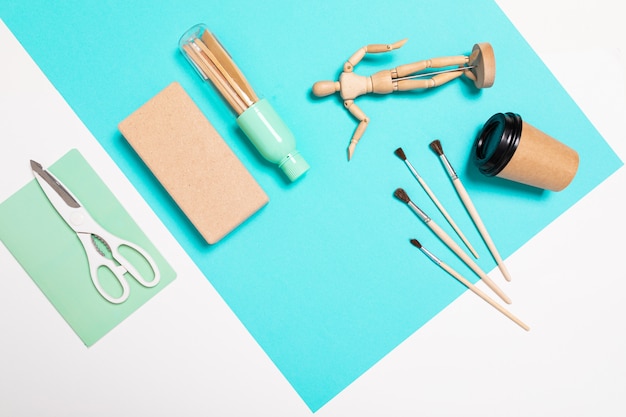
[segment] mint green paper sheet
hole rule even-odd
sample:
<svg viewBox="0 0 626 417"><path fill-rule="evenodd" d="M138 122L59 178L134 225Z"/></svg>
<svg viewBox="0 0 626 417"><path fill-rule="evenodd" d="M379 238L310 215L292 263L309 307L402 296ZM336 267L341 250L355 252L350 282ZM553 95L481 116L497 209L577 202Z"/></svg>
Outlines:
<svg viewBox="0 0 626 417"><path fill-rule="evenodd" d="M161 273L161 281L154 288L144 288L130 277L130 296L123 304L111 304L99 295L90 278L86 254L77 236L58 214L34 179L0 205L0 239L79 337L87 346L91 346L170 283L177 276L174 271L79 152L74 148L48 169L64 183L88 210L95 220L107 230L144 248L154 259ZM24 161L25 170L29 165L29 161Z"/></svg>

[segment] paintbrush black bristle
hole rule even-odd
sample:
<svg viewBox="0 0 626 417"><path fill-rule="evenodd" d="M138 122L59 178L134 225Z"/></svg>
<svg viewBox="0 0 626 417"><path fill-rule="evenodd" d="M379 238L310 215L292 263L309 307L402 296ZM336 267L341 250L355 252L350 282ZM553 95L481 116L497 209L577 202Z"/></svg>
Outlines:
<svg viewBox="0 0 626 417"><path fill-rule="evenodd" d="M421 249L422 247L422 246L419 241L415 239L411 239L410 242L410 243L416 247Z"/></svg>
<svg viewBox="0 0 626 417"><path fill-rule="evenodd" d="M435 140L430 143L430 148L440 156L443 155L443 149L440 141L439 140Z"/></svg>
<svg viewBox="0 0 626 417"><path fill-rule="evenodd" d="M406 156L402 148L400 147L394 151L395 155L402 159L406 161Z"/></svg>
<svg viewBox="0 0 626 417"><path fill-rule="evenodd" d="M410 199L405 190L401 188L397 188L394 192L394 196L399 199L408 204L410 201Z"/></svg>

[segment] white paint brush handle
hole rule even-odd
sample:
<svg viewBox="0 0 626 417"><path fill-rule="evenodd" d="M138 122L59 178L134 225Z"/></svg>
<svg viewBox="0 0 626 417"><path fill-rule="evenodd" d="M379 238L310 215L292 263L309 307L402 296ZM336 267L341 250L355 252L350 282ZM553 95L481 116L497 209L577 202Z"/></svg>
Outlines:
<svg viewBox="0 0 626 417"><path fill-rule="evenodd" d="M438 264L447 272L462 283L469 289L511 320L527 331L531 330L528 325L527 325L503 307L497 303L487 295L465 278L445 263L441 262Z"/></svg>
<svg viewBox="0 0 626 417"><path fill-rule="evenodd" d="M484 281L486 285L490 288L504 301L508 304L512 303L510 299L490 278L462 249L442 228L433 221L431 220L425 224L436 234L443 243L447 246L471 269Z"/></svg>
<svg viewBox="0 0 626 417"><path fill-rule="evenodd" d="M457 192L474 223L497 264L506 281L511 281L511 277L496 247L479 215L468 194L460 180L458 177L452 181Z"/></svg>
<svg viewBox="0 0 626 417"><path fill-rule="evenodd" d="M479 258L478 254L468 240L442 205L423 179L416 173L414 173L416 178L424 190L433 202L456 233L470 251L475 258Z"/></svg>

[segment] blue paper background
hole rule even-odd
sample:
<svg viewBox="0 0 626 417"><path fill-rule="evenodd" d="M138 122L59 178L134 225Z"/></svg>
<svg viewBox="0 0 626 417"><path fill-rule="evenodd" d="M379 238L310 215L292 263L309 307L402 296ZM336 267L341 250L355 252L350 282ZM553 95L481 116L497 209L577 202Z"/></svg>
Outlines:
<svg viewBox="0 0 626 417"><path fill-rule="evenodd" d="M315 411L461 294L465 289L430 263L407 242L413 236L469 278L474 278L404 205L391 196L399 185L446 230L451 231L393 151L400 145L482 256L478 263L489 272L495 265L463 209L428 142L438 138L473 199L503 257L507 257L623 164L608 146L493 1L427 1L367 2L209 1L74 1L60 2L11 0L0 3L0 15L66 100L140 192L310 408ZM207 246L117 131L117 124L173 80L180 82L271 197L270 205L216 246ZM317 99L309 92L314 81L337 78L344 61L360 47L370 43L388 43L407 37L410 41L398 51L366 58L355 70L362 75L427 58L470 53L474 42L491 42L496 53L497 73L495 87L477 92L470 83L458 80L435 90L360 98L357 103L372 119L352 161L347 163L345 149L357 123L344 109L338 96ZM184 31L198 22L205 22L227 48L259 95L268 99L296 135L299 149L313 168L302 181L289 185L278 170L261 159L235 125L234 115L214 89L203 84L177 50L177 41ZM579 174L564 192L552 193L481 176L467 161L474 135L491 114L503 111L514 111L535 126L575 148L581 156ZM506 292L506 284L496 275L496 281Z"/></svg>

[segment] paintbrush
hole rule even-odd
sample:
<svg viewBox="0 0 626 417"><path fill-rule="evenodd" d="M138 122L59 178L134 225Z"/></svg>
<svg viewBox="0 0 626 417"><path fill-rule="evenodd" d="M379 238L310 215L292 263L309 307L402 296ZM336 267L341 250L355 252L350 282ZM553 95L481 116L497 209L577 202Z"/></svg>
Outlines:
<svg viewBox="0 0 626 417"><path fill-rule="evenodd" d="M394 194L397 198L406 203L443 243L447 246L471 269L504 301L508 304L512 303L510 299L490 278L462 249L446 232L442 229L423 211L414 203L410 199L406 192L401 187L395 190Z"/></svg>
<svg viewBox="0 0 626 417"><path fill-rule="evenodd" d="M429 187L411 163L407 158L402 148L397 148L394 152L396 156L403 160L408 168L424 190L459 237L470 251L475 258L479 257L475 250L456 224Z"/></svg>
<svg viewBox="0 0 626 417"><path fill-rule="evenodd" d="M497 264L506 281L511 281L510 275L496 247L479 215L466 190L444 153L440 140L436 140L430 143L431 149L438 154L451 180L458 195L462 201L466 209Z"/></svg>
<svg viewBox="0 0 626 417"><path fill-rule="evenodd" d="M519 319L503 307L497 303L468 280L461 275L456 271L446 264L425 248L415 239L411 239L410 242L424 253L431 260L445 271L463 284L469 289L514 322L527 331L530 330L529 326L524 323Z"/></svg>

